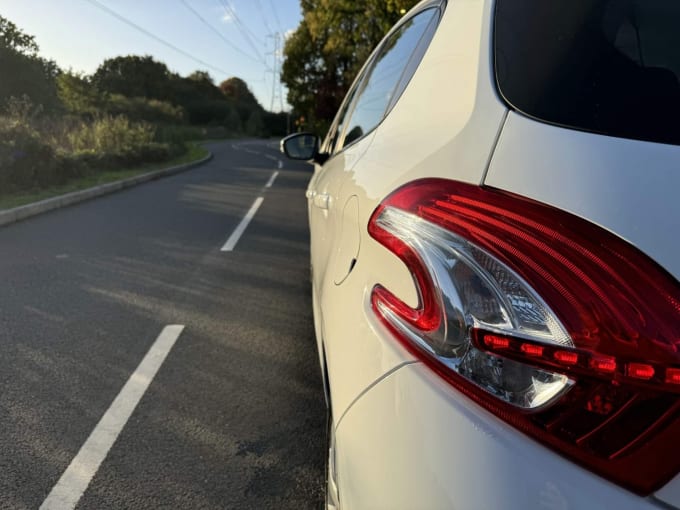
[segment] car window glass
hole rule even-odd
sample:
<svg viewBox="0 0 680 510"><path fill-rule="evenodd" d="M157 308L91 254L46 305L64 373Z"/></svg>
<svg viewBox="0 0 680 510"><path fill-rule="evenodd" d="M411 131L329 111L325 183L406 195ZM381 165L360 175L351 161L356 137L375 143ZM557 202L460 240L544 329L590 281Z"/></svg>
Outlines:
<svg viewBox="0 0 680 510"><path fill-rule="evenodd" d="M495 27L495 54L497 82L501 93L510 105L529 116L552 123L613 136L676 144L680 144L680 58L680 3L676 0L564 0L549 2L534 0L498 0Z"/></svg>
<svg viewBox="0 0 680 510"><path fill-rule="evenodd" d="M367 80L363 83L347 126L343 147L362 137L378 125L381 121L391 100L397 85L413 54L434 16L438 13L438 9L429 9L417 15L405 23L385 41L380 52L376 57L375 62Z"/></svg>
<svg viewBox="0 0 680 510"><path fill-rule="evenodd" d="M326 150L329 154L333 154L336 150L341 148L336 146L343 131L347 117L347 114L352 103L357 90L360 87L363 80L358 80L356 86L349 93L337 116L335 124L330 135Z"/></svg>

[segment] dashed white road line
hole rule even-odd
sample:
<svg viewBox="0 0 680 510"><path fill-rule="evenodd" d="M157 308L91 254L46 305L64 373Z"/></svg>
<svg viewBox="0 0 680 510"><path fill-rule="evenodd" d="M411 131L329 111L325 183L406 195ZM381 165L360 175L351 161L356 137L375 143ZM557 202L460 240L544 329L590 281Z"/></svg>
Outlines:
<svg viewBox="0 0 680 510"><path fill-rule="evenodd" d="M264 199L263 197L257 197L246 215L232 233L224 245L221 249L222 252L228 252L233 251L236 245L257 212Z"/></svg>
<svg viewBox="0 0 680 510"><path fill-rule="evenodd" d="M101 419L42 504L39 510L65 510L74 509L136 407L183 330L184 325L169 325L164 328L135 371L130 377Z"/></svg>
<svg viewBox="0 0 680 510"><path fill-rule="evenodd" d="M274 171L270 178L265 185L265 188L271 188L275 180L279 174L279 171Z"/></svg>

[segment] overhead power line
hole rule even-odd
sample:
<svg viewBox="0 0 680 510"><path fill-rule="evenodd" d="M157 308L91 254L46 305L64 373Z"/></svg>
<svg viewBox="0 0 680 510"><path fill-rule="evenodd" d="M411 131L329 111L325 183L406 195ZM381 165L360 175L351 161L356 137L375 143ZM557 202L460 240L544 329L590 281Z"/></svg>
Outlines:
<svg viewBox="0 0 680 510"><path fill-rule="evenodd" d="M262 58L259 59L246 52L227 39L223 34L219 31L204 18L202 17L200 13L193 8L186 0L180 0L181 3L189 10L205 25L226 43L230 47L239 53L254 61L262 63Z"/></svg>
<svg viewBox="0 0 680 510"><path fill-rule="evenodd" d="M283 34L283 31L279 16L276 10L273 0L269 0L269 2L271 6L271 8L275 21L280 32Z"/></svg>
<svg viewBox="0 0 680 510"><path fill-rule="evenodd" d="M227 15L229 15L234 21L237 28L241 33L243 37L254 51L262 63L265 63L265 60L258 49L253 39L257 40L257 36L243 23L233 7L228 0L219 0Z"/></svg>
<svg viewBox="0 0 680 510"><path fill-rule="evenodd" d="M274 32L269 25L266 18L264 10L259 0L255 0L255 4L260 13L263 23L268 33L270 33Z"/></svg>
<svg viewBox="0 0 680 510"><path fill-rule="evenodd" d="M149 37L189 59L207 68L225 75L229 75L230 73L216 66L210 64L154 34L108 7L97 0L85 0L85 1L109 14L124 23Z"/></svg>

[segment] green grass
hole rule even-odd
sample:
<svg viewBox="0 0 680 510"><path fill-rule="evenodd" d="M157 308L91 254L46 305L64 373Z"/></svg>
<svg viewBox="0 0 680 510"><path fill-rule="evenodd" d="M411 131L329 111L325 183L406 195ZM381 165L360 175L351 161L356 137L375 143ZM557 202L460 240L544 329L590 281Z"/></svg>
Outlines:
<svg viewBox="0 0 680 510"><path fill-rule="evenodd" d="M0 197L0 210L13 208L72 192L82 190L96 186L121 180L151 171L196 161L208 155L208 150L199 144L191 143L187 152L183 155L171 160L161 163L141 165L133 168L120 170L97 172L79 179L74 180L63 185L55 186L29 192L23 192Z"/></svg>

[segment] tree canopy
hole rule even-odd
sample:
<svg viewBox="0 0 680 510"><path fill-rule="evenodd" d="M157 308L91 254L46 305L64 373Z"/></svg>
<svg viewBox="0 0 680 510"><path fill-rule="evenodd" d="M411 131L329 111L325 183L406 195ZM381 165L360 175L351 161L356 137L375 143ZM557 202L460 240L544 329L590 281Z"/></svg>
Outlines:
<svg viewBox="0 0 680 510"><path fill-rule="evenodd" d="M0 103L4 102L11 97L20 97L27 96L34 103L41 104L44 109L52 110L58 103L56 91L56 79L60 71L54 62L39 57L37 53L39 48L33 36L26 34L10 21L0 15L0 68L2 75L0 82Z"/></svg>
<svg viewBox="0 0 680 510"><path fill-rule="evenodd" d="M0 15L0 48L9 49L25 55L33 56L37 53L39 49L34 37L25 33L9 20Z"/></svg>
<svg viewBox="0 0 680 510"><path fill-rule="evenodd" d="M352 0L301 0L303 19L296 30L287 41L284 50L285 58L282 69L282 80L288 88L288 102L317 129L322 129L330 123L346 92L366 59L395 22L419 0L366 0L359 2Z"/></svg>

